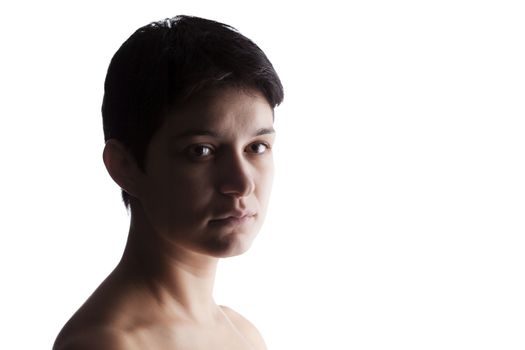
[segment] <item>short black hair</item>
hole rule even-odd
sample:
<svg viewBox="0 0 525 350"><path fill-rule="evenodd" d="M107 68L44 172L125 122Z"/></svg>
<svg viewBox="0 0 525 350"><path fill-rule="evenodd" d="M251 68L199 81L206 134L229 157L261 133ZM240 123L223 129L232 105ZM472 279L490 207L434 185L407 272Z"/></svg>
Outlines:
<svg viewBox="0 0 525 350"><path fill-rule="evenodd" d="M125 41L112 58L106 75L102 108L103 125L105 141L114 138L121 142L134 157L140 169L145 172L146 151L153 134L162 124L168 110L176 105L182 104L197 93L214 87L233 86L257 90L263 94L272 108L280 104L284 96L282 84L273 66L262 50L253 42L231 26L219 22L192 16L180 15L172 18L153 22L138 29ZM122 198L126 207L130 206L130 195L122 189Z"/></svg>

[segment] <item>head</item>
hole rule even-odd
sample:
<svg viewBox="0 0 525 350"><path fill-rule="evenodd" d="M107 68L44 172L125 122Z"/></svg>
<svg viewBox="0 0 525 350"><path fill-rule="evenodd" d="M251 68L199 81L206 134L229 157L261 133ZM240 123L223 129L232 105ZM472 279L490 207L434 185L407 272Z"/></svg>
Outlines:
<svg viewBox="0 0 525 350"><path fill-rule="evenodd" d="M227 216L256 213L242 220L262 223L271 184L273 161L271 157L273 110L283 100L283 89L275 70L263 52L250 40L231 27L217 22L195 17L179 16L150 24L137 30L120 48L113 57L107 73L102 110L106 146L121 153L128 165L117 170L108 168L113 178L121 187L124 204L128 207L139 206L159 233L194 231L196 227L226 231L243 228L244 224L231 225L227 222L214 220ZM208 252L222 249L219 241L205 243L200 241L200 250L207 245ZM179 136L193 130L207 131L214 134Z"/></svg>

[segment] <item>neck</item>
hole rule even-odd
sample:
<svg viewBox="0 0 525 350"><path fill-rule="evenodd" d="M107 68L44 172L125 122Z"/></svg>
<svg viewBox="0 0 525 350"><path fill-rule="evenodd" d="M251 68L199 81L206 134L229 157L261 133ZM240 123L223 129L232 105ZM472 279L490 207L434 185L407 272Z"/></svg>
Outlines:
<svg viewBox="0 0 525 350"><path fill-rule="evenodd" d="M143 286L151 301L161 306L161 310L171 316L182 317L200 324L214 323L221 313L213 298L213 290L218 258L201 254L159 235L148 222L139 204L132 207L131 221L128 239L124 253L118 268L125 276L138 282L139 286Z"/></svg>

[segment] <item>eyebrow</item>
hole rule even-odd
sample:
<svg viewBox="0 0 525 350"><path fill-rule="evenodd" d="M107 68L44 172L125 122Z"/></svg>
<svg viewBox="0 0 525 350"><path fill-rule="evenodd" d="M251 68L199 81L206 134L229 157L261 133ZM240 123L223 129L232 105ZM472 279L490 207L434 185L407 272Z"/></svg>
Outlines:
<svg viewBox="0 0 525 350"><path fill-rule="evenodd" d="M195 136L211 136L217 138L221 136L217 133L209 130L201 129L189 129L175 136L174 139L180 139ZM261 128L256 131L253 135L253 137L258 136L270 134L274 134L275 132L274 127L269 127L271 128Z"/></svg>

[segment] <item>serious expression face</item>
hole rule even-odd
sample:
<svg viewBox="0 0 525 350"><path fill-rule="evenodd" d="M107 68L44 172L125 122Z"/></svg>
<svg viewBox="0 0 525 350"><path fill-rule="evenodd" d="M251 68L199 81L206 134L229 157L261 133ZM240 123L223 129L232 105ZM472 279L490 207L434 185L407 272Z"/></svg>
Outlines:
<svg viewBox="0 0 525 350"><path fill-rule="evenodd" d="M169 114L161 128L154 134L148 149L145 174L141 181L140 202L147 218L157 235L169 243L208 255L223 257L241 254L248 249L262 225L266 213L273 177L273 161L272 150L275 138L273 126L273 110L261 93L253 90L246 91L233 88L223 88L198 96L183 107Z"/></svg>

